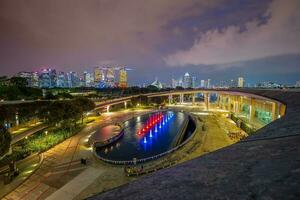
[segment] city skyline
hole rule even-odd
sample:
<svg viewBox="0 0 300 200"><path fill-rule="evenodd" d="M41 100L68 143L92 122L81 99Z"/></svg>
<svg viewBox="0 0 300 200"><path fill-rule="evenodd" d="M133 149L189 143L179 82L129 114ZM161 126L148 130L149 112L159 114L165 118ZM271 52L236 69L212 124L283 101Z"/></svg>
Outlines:
<svg viewBox="0 0 300 200"><path fill-rule="evenodd" d="M229 2L215 1L208 3L197 1L151 1L144 3L133 0L129 3L112 1L96 1L74 2L71 10L67 8L70 1L57 1L33 3L33 1L20 2L10 1L1 1L0 26L2 30L0 34L0 74L10 76L22 71L37 71L43 68L54 68L58 71L71 71L82 72L91 69L95 66L124 65L134 68L133 72L128 74L128 79L132 85L143 84L146 79L149 84L156 77L163 82L168 82L173 78L187 72L199 79L226 80L241 76L246 77L251 84L259 82L270 81L293 85L297 82L300 74L300 46L298 38L299 30L294 27L299 27L299 1L293 0L286 1L280 0L246 1L241 2L233 0Z"/></svg>

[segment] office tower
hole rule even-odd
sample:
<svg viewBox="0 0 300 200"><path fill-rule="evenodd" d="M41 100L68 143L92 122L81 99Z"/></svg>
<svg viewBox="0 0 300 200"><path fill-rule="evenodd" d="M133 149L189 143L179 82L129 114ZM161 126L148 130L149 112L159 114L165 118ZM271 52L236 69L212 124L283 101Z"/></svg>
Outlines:
<svg viewBox="0 0 300 200"><path fill-rule="evenodd" d="M52 88L56 87L57 78L56 75L56 70L52 69L48 68L50 69L43 69L40 74L39 77L39 86L42 88Z"/></svg>
<svg viewBox="0 0 300 200"><path fill-rule="evenodd" d="M192 78L192 88L196 88L196 77L194 75Z"/></svg>
<svg viewBox="0 0 300 200"><path fill-rule="evenodd" d="M28 72L22 71L24 72L20 72L16 75L19 77L20 77L24 78L27 82L27 86L29 87L32 87L33 78L33 74L32 72Z"/></svg>
<svg viewBox="0 0 300 200"><path fill-rule="evenodd" d="M79 87L80 85L80 80L76 72L72 72L72 71L68 73L67 74L67 84L69 88Z"/></svg>
<svg viewBox="0 0 300 200"><path fill-rule="evenodd" d="M65 88L68 87L67 77L65 73L63 72L58 72L57 79L57 87L61 88Z"/></svg>
<svg viewBox="0 0 300 200"><path fill-rule="evenodd" d="M186 88L191 88L192 86L192 79L188 72L186 72L183 79L183 87Z"/></svg>
<svg viewBox="0 0 300 200"><path fill-rule="evenodd" d="M92 74L87 72L86 70L85 72L83 72L82 86L85 87L92 87L93 79Z"/></svg>
<svg viewBox="0 0 300 200"><path fill-rule="evenodd" d="M39 87L39 76L38 72L33 72L32 74L32 78L31 87Z"/></svg>
<svg viewBox="0 0 300 200"><path fill-rule="evenodd" d="M200 85L201 88L205 88L206 87L205 82L205 80L201 80Z"/></svg>
<svg viewBox="0 0 300 200"><path fill-rule="evenodd" d="M114 68L107 68L106 78L105 81L107 86L110 87L114 87L115 85L115 76L114 72L115 72Z"/></svg>
<svg viewBox="0 0 300 200"><path fill-rule="evenodd" d="M95 68L94 73L94 82L96 83L100 83L98 82L104 81L104 72L102 68Z"/></svg>
<svg viewBox="0 0 300 200"><path fill-rule="evenodd" d="M244 78L243 77L239 77L238 80L238 85L237 86L242 88L243 86L244 88Z"/></svg>
<svg viewBox="0 0 300 200"><path fill-rule="evenodd" d="M177 80L172 78L172 88L175 88L180 85L178 85L179 83L178 82L180 81Z"/></svg>
<svg viewBox="0 0 300 200"><path fill-rule="evenodd" d="M124 88L128 87L127 86L127 72L125 68L121 68L119 71L119 87Z"/></svg>
<svg viewBox="0 0 300 200"><path fill-rule="evenodd" d="M207 82L207 88L211 88L211 79L208 79Z"/></svg>

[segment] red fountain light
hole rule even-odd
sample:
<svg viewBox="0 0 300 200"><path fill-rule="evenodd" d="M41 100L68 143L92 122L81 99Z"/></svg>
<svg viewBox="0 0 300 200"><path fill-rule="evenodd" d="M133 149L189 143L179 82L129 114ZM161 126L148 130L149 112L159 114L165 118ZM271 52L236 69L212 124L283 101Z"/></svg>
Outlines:
<svg viewBox="0 0 300 200"><path fill-rule="evenodd" d="M140 135L144 133L145 135L145 133L156 125L160 123L163 118L163 115L160 111L159 113L155 113L150 116L147 121L145 125L139 130L137 134Z"/></svg>

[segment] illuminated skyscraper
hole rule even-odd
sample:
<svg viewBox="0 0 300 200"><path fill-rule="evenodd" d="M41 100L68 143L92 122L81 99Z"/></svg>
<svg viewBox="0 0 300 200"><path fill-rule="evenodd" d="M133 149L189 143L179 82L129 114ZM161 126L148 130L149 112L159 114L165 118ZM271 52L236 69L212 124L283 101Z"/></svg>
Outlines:
<svg viewBox="0 0 300 200"><path fill-rule="evenodd" d="M200 85L201 88L205 88L206 87L205 80L201 80Z"/></svg>
<svg viewBox="0 0 300 200"><path fill-rule="evenodd" d="M192 88L196 88L196 77L194 75L192 78Z"/></svg>
<svg viewBox="0 0 300 200"><path fill-rule="evenodd" d="M244 78L243 77L239 77L238 80L238 87L244 87Z"/></svg>
<svg viewBox="0 0 300 200"><path fill-rule="evenodd" d="M190 75L188 75L190 74L186 72L183 79L183 87L186 88L191 88L192 86L192 79Z"/></svg>
<svg viewBox="0 0 300 200"><path fill-rule="evenodd" d="M83 85L81 86L86 87L91 87L92 85L93 80L92 75L92 74L85 71L83 74L83 81L82 79Z"/></svg>
<svg viewBox="0 0 300 200"><path fill-rule="evenodd" d="M36 72L19 72L18 75L20 77L25 78L27 82L27 86L30 87L37 87L39 86L39 82L38 78L39 80L38 73Z"/></svg>
<svg viewBox="0 0 300 200"><path fill-rule="evenodd" d="M57 79L57 87L64 88L68 87L67 77L65 73L63 72L58 72Z"/></svg>
<svg viewBox="0 0 300 200"><path fill-rule="evenodd" d="M39 86L42 88L52 88L56 87L57 78L56 75L56 70L54 69L43 69L40 74L39 77Z"/></svg>
<svg viewBox="0 0 300 200"><path fill-rule="evenodd" d="M173 78L172 79L172 88L175 88L180 84L178 83L179 81Z"/></svg>
<svg viewBox="0 0 300 200"><path fill-rule="evenodd" d="M104 72L102 68L95 68L94 73L94 82L96 83L100 83L98 82L104 81Z"/></svg>
<svg viewBox="0 0 300 200"><path fill-rule="evenodd" d="M208 79L207 82L207 88L211 88L211 79Z"/></svg>
<svg viewBox="0 0 300 200"><path fill-rule="evenodd" d="M119 87L124 88L128 87L127 86L127 72L125 68L123 68L119 70Z"/></svg>
<svg viewBox="0 0 300 200"><path fill-rule="evenodd" d="M67 72L67 77L68 87L70 88L79 87L80 85L80 80L76 72L72 72L72 71L68 73Z"/></svg>
<svg viewBox="0 0 300 200"><path fill-rule="evenodd" d="M107 68L106 78L105 81L108 87L114 87L115 85L115 77L114 72L115 72L114 68Z"/></svg>
<svg viewBox="0 0 300 200"><path fill-rule="evenodd" d="M32 77L31 87L39 87L39 76L38 72L33 72Z"/></svg>

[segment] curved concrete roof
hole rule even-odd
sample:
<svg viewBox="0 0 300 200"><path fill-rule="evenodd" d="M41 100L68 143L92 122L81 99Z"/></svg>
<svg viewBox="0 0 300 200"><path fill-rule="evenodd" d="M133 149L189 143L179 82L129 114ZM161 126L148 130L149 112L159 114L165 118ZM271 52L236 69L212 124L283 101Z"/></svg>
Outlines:
<svg viewBox="0 0 300 200"><path fill-rule="evenodd" d="M91 197L90 199L162 199L166 200L169 199L299 199L300 195L300 93L296 92L282 91L254 91L253 89L252 93L281 101L287 105L286 115L261 129L255 134L243 141L170 168L159 171L117 188L108 192Z"/></svg>

